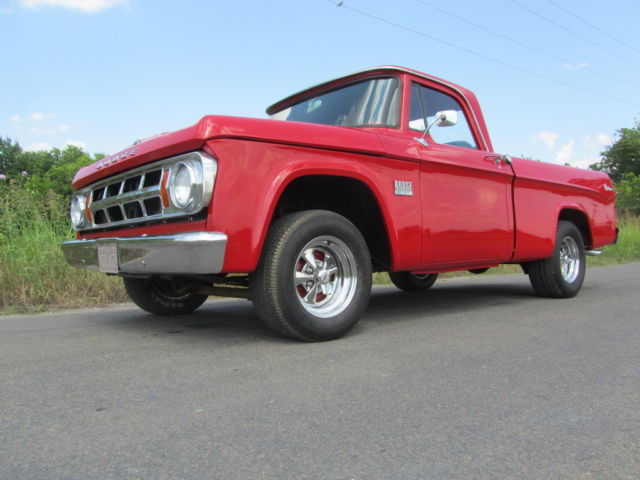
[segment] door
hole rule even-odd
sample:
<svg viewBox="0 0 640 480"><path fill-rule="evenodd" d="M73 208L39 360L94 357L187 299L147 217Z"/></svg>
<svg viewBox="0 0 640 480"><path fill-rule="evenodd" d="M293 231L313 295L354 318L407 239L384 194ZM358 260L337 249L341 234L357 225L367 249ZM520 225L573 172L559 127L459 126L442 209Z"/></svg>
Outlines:
<svg viewBox="0 0 640 480"><path fill-rule="evenodd" d="M425 268L483 265L504 262L511 258L514 242L512 202L511 194L513 171L506 157L480 150L470 128L464 111L456 99L438 90L414 82L411 89L411 101L409 126L418 130L418 136L422 134L425 127L436 118L435 112L446 110L455 110L459 116L455 126L445 127L432 126L423 143L417 142L422 163L420 176L423 223L423 237L422 262Z"/></svg>

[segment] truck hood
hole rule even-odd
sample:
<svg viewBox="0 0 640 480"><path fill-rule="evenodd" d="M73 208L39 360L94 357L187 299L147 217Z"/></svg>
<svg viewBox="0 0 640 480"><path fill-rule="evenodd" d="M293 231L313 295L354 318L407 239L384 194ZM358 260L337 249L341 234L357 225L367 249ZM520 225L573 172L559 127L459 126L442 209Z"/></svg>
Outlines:
<svg viewBox="0 0 640 480"><path fill-rule="evenodd" d="M77 190L98 180L151 162L190 151L201 149L208 140L219 138L235 138L284 144L300 145L318 148L355 152L376 155L383 155L387 153L381 141L375 133L358 129L296 122L212 115L204 117L194 125L184 129L147 138L117 153L108 156L95 163L80 169L76 174L72 183L73 188Z"/></svg>

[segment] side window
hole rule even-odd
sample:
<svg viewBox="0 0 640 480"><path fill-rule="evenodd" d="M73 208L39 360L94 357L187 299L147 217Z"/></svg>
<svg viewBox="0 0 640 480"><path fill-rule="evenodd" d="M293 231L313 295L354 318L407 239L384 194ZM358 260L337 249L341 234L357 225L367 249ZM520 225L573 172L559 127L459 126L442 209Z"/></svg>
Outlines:
<svg viewBox="0 0 640 480"><path fill-rule="evenodd" d="M420 88L417 84L413 83L411 88L409 128L422 131L426 128L425 121L426 116L420 94Z"/></svg>
<svg viewBox="0 0 640 480"><path fill-rule="evenodd" d="M436 90L414 83L411 89L409 128L421 131L425 129L425 120L427 125L434 119L437 112L445 110L455 110L458 115L458 121L456 125L448 127L441 127L433 126L428 133L434 141L438 143L468 148L478 148L463 110L459 103L452 97Z"/></svg>

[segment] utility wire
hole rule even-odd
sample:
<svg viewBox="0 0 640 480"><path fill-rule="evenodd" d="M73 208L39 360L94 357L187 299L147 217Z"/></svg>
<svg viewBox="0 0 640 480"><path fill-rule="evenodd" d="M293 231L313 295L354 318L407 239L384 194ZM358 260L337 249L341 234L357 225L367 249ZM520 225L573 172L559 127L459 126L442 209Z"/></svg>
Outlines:
<svg viewBox="0 0 640 480"><path fill-rule="evenodd" d="M516 0L511 0L511 2L517 5L523 9L527 11L533 15L538 17L553 25L599 48L608 52L637 66L640 66L640 64L617 52L604 46L588 37L584 36L545 16L535 11Z"/></svg>
<svg viewBox="0 0 640 480"><path fill-rule="evenodd" d="M548 0L551 4L578 20L596 30L624 46L635 51L635 52L640 53L640 50L609 33L583 18L570 11L566 8L560 5L552 0Z"/></svg>
<svg viewBox="0 0 640 480"><path fill-rule="evenodd" d="M418 35L433 41L447 46L485 59L534 76L575 89L580 90L598 96L618 101L627 104L640 105L640 102L628 100L592 90L539 73L484 54L452 43L405 26L349 6L345 4L343 0L338 1L334 0L326 0L336 6L349 10L358 14L395 27L402 30Z"/></svg>
<svg viewBox="0 0 640 480"><path fill-rule="evenodd" d="M550 53L535 46L531 45L488 28L443 9L435 5L429 3L423 0L416 0L418 3L447 15L460 21L473 26L488 33L492 34L517 45L539 53L547 57L563 63L564 64L571 65L571 61L562 58L554 54ZM584 66L583 69L595 74L620 82L640 87L640 84L629 80L617 77L608 73L599 71L588 66Z"/></svg>

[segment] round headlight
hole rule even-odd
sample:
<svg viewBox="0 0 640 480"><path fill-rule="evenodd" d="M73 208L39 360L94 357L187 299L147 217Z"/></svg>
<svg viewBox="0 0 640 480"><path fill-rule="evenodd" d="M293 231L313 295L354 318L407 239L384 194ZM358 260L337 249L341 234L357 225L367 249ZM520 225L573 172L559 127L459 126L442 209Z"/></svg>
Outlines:
<svg viewBox="0 0 640 480"><path fill-rule="evenodd" d="M174 206L183 209L188 207L193 200L195 181L195 173L190 165L181 162L174 171L173 180L171 183L171 196Z"/></svg>
<svg viewBox="0 0 640 480"><path fill-rule="evenodd" d="M70 209L70 215L72 224L75 229L80 229L84 224L86 219L85 214L86 201L84 195L77 195L72 198Z"/></svg>

